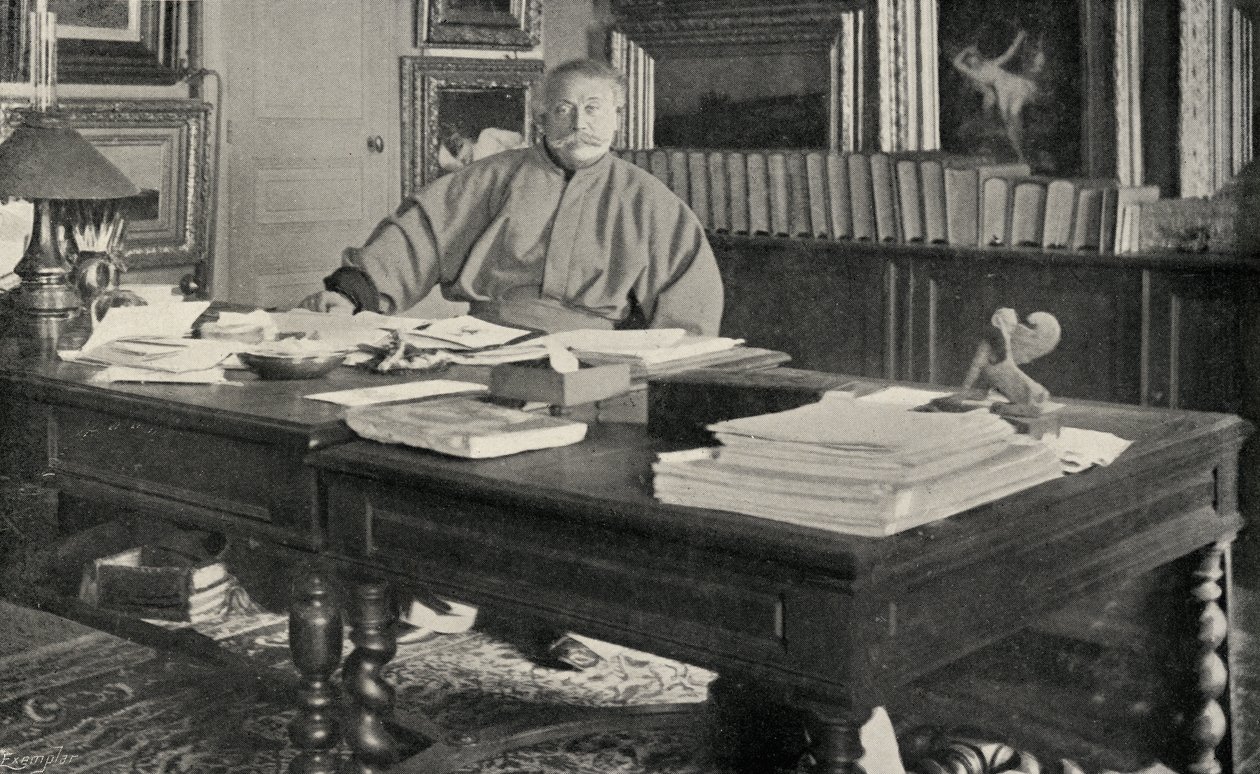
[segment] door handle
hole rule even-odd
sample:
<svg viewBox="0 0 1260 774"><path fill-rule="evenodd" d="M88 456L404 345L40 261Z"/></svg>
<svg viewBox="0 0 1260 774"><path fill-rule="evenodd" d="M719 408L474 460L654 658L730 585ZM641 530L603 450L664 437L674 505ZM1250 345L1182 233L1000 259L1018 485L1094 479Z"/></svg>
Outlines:
<svg viewBox="0 0 1260 774"><path fill-rule="evenodd" d="M367 148L372 152L380 153L384 151L384 139L379 135L367 137Z"/></svg>

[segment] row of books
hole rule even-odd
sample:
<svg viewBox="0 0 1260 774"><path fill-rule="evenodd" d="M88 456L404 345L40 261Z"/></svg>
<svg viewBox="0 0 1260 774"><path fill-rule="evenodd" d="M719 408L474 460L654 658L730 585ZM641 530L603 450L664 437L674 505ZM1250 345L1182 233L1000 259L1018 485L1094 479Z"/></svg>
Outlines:
<svg viewBox="0 0 1260 774"><path fill-rule="evenodd" d="M721 446L661 453L654 465L654 494L661 502L730 511L835 532L875 537L891 534L943 518L1060 476L1059 458L1043 444L1015 434L1011 426L990 412L922 413L830 393L819 402L781 412L723 421L708 426Z"/></svg>
<svg viewBox="0 0 1260 774"><path fill-rule="evenodd" d="M1122 187L1115 180L1035 177L1023 163L993 163L984 157L963 157L941 152L891 153L834 153L807 150L751 151L660 149L618 151L619 156L651 172L687 202L707 229L726 233L976 247L1013 246L1120 252L1138 249L1137 231L1124 216L1131 206L1159 200L1158 186Z"/></svg>

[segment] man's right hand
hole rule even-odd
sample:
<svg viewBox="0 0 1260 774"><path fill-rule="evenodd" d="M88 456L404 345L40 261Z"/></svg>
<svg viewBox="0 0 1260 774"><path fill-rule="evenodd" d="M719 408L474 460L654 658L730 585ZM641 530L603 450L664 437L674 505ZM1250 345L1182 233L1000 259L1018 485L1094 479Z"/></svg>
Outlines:
<svg viewBox="0 0 1260 774"><path fill-rule="evenodd" d="M323 290L308 296L298 304L302 308L319 312L350 315L355 312L355 304L348 297L333 291Z"/></svg>

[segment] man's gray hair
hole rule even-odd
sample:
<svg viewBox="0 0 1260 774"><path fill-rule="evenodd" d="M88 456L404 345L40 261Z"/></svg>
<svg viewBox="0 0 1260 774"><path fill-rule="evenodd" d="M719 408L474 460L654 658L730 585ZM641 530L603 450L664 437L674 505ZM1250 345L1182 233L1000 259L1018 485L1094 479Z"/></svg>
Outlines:
<svg viewBox="0 0 1260 774"><path fill-rule="evenodd" d="M543 82L542 95L544 105L549 105L557 86L569 78L575 76L579 76L606 81L613 85L618 106L625 102L626 80L622 73L605 63L591 59L575 59L564 62L548 71Z"/></svg>

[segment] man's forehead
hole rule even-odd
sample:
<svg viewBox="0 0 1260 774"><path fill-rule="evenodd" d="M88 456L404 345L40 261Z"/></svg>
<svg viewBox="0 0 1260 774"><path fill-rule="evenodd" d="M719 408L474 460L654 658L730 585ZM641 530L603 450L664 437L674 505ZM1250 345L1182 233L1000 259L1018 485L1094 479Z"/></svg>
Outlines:
<svg viewBox="0 0 1260 774"><path fill-rule="evenodd" d="M594 99L616 99L616 84L610 79L574 73L561 76L550 88L547 96L550 101L567 101L576 102Z"/></svg>

